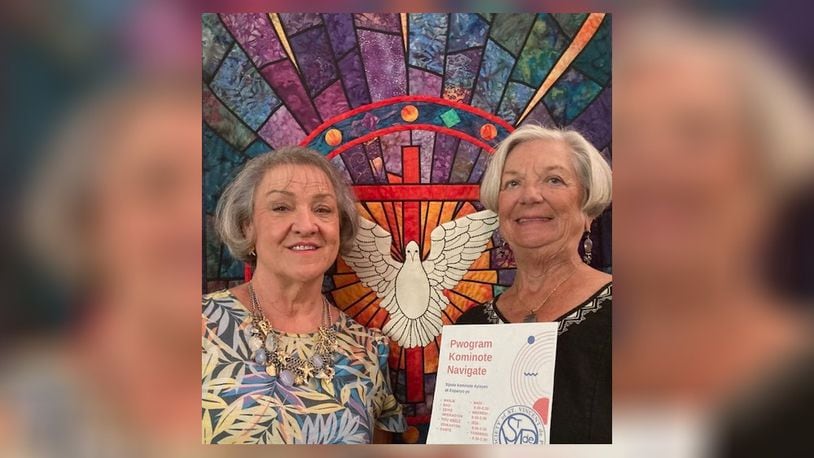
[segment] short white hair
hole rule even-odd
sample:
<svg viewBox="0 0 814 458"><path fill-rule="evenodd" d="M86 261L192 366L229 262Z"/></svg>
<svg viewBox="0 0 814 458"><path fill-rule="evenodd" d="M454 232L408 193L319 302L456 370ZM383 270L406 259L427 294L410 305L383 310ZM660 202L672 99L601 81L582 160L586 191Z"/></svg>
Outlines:
<svg viewBox="0 0 814 458"><path fill-rule="evenodd" d="M581 210L585 215L592 219L600 215L611 202L612 192L612 176L610 167L599 151L578 132L571 129L548 128L528 123L516 129L498 145L481 181L480 190L480 201L487 209L497 212L502 173L508 156L514 148L523 143L536 140L548 140L563 142L571 154L575 171L584 190Z"/></svg>

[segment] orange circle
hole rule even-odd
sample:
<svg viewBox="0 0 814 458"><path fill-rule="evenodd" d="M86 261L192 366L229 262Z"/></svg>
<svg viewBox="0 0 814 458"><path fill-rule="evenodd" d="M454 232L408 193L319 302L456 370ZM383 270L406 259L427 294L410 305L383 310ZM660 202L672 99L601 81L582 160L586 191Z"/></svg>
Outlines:
<svg viewBox="0 0 814 458"><path fill-rule="evenodd" d="M487 123L481 127L480 132L481 137L488 141L493 140L497 135L497 131L496 127L492 124Z"/></svg>
<svg viewBox="0 0 814 458"><path fill-rule="evenodd" d="M408 106L403 107L401 111L401 116L403 120L407 122L411 122L415 121L418 117L419 112L415 106L411 105L406 105Z"/></svg>
<svg viewBox="0 0 814 458"><path fill-rule="evenodd" d="M405 443L416 443L419 438L419 433L418 429L414 426L409 426L402 434L402 438Z"/></svg>
<svg viewBox="0 0 814 458"><path fill-rule="evenodd" d="M341 143L342 139L342 133L338 129L332 128L327 131L325 135L325 139L326 143L330 146L336 146Z"/></svg>

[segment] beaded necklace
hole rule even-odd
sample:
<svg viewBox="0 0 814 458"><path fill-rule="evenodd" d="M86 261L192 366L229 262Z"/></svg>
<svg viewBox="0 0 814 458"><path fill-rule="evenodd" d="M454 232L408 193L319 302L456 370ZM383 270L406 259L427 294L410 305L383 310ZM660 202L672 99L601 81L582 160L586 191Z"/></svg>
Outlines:
<svg viewBox="0 0 814 458"><path fill-rule="evenodd" d="M334 360L333 355L337 346L336 330L330 323L329 304L323 296L323 321L315 336L314 355L309 359L305 359L298 355L294 355L283 350L278 333L273 329L270 320L265 316L259 304L251 281L248 286L252 309L252 324L248 329L250 337L248 341L249 347L253 354L253 360L258 364L266 367L267 373L272 376L277 376L282 383L288 386L307 384L311 378L326 379L329 383L334 375Z"/></svg>

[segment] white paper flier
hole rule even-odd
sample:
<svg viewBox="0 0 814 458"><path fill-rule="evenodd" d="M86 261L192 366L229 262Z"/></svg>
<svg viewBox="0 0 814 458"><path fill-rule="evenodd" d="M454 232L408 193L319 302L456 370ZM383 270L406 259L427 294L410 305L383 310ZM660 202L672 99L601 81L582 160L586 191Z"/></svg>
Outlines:
<svg viewBox="0 0 814 458"><path fill-rule="evenodd" d="M427 444L545 444L549 442L552 397L558 322L490 325L456 325L443 327L437 378Z"/></svg>

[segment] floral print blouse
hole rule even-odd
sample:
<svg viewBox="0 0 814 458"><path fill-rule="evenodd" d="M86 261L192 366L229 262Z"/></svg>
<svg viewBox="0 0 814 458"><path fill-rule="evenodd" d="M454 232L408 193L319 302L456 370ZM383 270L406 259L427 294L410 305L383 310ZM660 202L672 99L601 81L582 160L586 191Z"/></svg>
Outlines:
<svg viewBox="0 0 814 458"><path fill-rule="evenodd" d="M251 313L234 295L225 290L203 296L202 381L202 430L204 443L239 444L306 444L369 443L373 440L373 427L392 432L402 432L407 428L401 407L391 391L387 363L390 342L380 331L364 327L342 312L334 325L337 332L337 349L335 355L335 374L332 381L312 377L306 385L287 386L252 360L248 344ZM314 334L280 333L280 344L288 350L309 358L313 353Z"/></svg>

